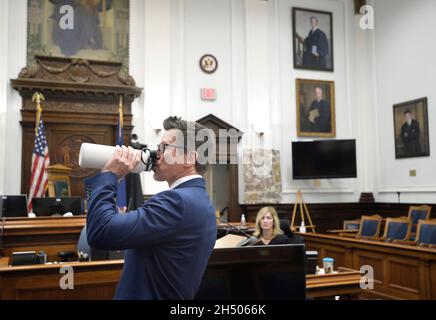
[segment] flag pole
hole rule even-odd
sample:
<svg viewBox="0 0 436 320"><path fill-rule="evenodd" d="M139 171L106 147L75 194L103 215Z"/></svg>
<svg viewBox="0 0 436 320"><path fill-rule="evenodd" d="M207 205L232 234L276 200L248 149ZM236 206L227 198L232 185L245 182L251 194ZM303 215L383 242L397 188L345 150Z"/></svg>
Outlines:
<svg viewBox="0 0 436 320"><path fill-rule="evenodd" d="M118 186L118 190L116 204L119 211L120 212L126 212L127 208L126 189L126 181L124 177L120 182ZM118 111L119 115L118 127L116 140L116 144L120 145L120 146L124 145L123 117L124 105L123 95L119 95L119 107Z"/></svg>
<svg viewBox="0 0 436 320"><path fill-rule="evenodd" d="M35 102L35 100L37 105L36 108L36 117L35 134L37 134L38 128L40 122L42 111L43 111L41 103L43 101L45 101L45 99L44 95L38 92L36 92L33 94L32 101Z"/></svg>
<svg viewBox="0 0 436 320"><path fill-rule="evenodd" d="M32 209L32 198L37 197L44 196L48 187L47 168L49 164L48 148L43 126L42 123L42 101L46 101L44 95L38 92L35 92L32 97L32 102L36 102L36 116L35 131L34 148L32 154L30 186L27 206L30 213Z"/></svg>
<svg viewBox="0 0 436 320"><path fill-rule="evenodd" d="M119 122L118 135L119 139L122 139L124 145L124 140L122 136L121 135L123 131L123 114L124 108L123 101L123 97L121 94L119 97Z"/></svg>

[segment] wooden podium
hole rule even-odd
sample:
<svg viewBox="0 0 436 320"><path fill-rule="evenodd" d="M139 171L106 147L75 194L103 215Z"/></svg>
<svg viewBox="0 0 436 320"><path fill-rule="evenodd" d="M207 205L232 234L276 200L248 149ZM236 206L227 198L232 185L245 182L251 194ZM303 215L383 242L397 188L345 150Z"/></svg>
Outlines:
<svg viewBox="0 0 436 320"><path fill-rule="evenodd" d="M299 190L296 195L296 197L293 209L291 221L291 231L299 231L296 229L300 226L294 226L296 214L297 212L297 208L300 208L301 220L304 224L307 229L311 229L311 233L315 233L315 225L313 225L310 215L309 211L304 201L303 196L301 191ZM309 224L306 224L305 216L307 217L307 222L308 220Z"/></svg>

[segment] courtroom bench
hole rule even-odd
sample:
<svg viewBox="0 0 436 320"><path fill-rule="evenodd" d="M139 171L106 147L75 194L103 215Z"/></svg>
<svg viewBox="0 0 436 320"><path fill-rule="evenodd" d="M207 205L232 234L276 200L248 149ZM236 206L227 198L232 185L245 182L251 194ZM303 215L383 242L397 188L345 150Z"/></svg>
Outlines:
<svg viewBox="0 0 436 320"><path fill-rule="evenodd" d="M81 216L65 217L49 217L27 218L8 218L0 221L0 255L11 257L13 252L22 251L45 251L49 260L58 260L57 253L61 251L71 251L76 252L78 240L81 232L86 223L86 216L82 215Z"/></svg>
<svg viewBox="0 0 436 320"><path fill-rule="evenodd" d="M24 300L28 299L43 300L107 300L113 298L123 267L123 260L114 260L90 262L71 262L70 263L8 267L9 258L0 258L0 300ZM313 299L332 299L336 296L343 296L347 298L357 298L361 292L359 285L360 281L360 272L344 268L338 274L318 275L306 275L306 287L307 297ZM74 271L74 290L60 290L60 282L65 273L60 273L62 266L71 266Z"/></svg>
<svg viewBox="0 0 436 320"><path fill-rule="evenodd" d="M371 240L342 237L332 235L307 233L296 233L305 238L307 250L318 250L318 265L322 266L322 259L326 257L334 258L337 265L356 270L360 270L362 266L372 266L374 273L374 290L366 290L362 296L370 298L405 299L436 299L436 249Z"/></svg>

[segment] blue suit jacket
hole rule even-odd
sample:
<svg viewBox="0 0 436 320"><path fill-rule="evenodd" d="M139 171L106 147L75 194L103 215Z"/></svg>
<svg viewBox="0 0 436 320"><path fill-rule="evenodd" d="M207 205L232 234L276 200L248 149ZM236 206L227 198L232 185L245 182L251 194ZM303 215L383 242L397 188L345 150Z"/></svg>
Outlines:
<svg viewBox="0 0 436 320"><path fill-rule="evenodd" d="M198 289L216 240L216 231L215 210L212 205L205 187L204 179L199 178L190 180L173 189L159 193L144 203L143 207L125 214L117 214L115 200L117 189L117 176L111 173L104 173L96 176L86 182L92 191L90 196L87 220L87 238L90 246L100 249L111 250L126 250L123 272L116 292L115 299L193 299Z"/></svg>

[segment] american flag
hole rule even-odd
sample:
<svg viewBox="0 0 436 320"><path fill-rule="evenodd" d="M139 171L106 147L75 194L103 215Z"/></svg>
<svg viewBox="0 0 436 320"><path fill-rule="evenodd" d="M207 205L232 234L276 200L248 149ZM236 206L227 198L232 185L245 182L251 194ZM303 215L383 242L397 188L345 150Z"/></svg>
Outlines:
<svg viewBox="0 0 436 320"><path fill-rule="evenodd" d="M35 138L35 142L32 156L31 179L29 195L28 200L28 211L31 212L32 210L32 199L38 197L43 197L47 188L48 180L47 168L49 164L49 158L48 147L43 122L41 117L37 130Z"/></svg>

